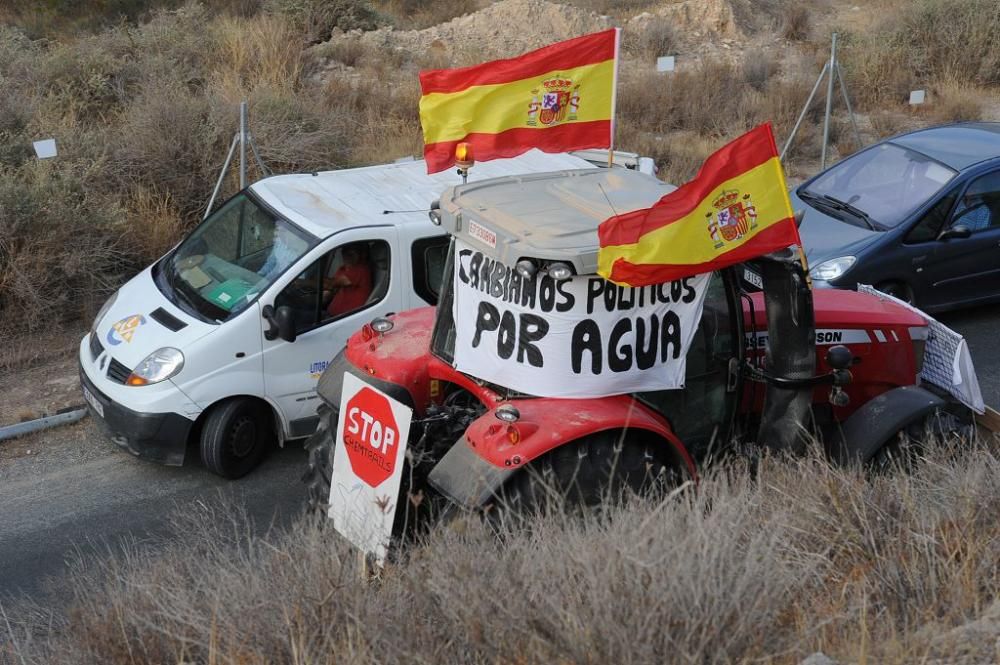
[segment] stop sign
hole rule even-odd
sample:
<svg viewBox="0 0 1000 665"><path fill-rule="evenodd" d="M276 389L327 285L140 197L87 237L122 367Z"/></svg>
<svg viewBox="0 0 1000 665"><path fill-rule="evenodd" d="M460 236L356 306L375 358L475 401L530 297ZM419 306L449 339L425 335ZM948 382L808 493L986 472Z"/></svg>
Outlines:
<svg viewBox="0 0 1000 665"><path fill-rule="evenodd" d="M387 480L395 470L400 446L406 442L399 442L399 430L389 402L384 396L365 386L346 402L344 416L343 439L350 464L355 475L373 488Z"/></svg>

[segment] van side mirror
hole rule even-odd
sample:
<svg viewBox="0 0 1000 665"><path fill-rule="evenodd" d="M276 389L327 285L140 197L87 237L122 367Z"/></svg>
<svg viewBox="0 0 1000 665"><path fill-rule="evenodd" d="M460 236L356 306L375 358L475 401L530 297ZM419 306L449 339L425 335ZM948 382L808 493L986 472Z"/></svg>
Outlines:
<svg viewBox="0 0 1000 665"><path fill-rule="evenodd" d="M946 229L941 232L938 237L938 240L962 239L970 237L972 233L970 228L964 224L961 223L957 223Z"/></svg>
<svg viewBox="0 0 1000 665"><path fill-rule="evenodd" d="M262 310L262 316L270 323L270 328L264 332L265 339L270 341L279 338L287 342L291 343L295 341L297 337L295 327L294 316L292 310L289 306L280 306L276 309L271 305L266 305Z"/></svg>

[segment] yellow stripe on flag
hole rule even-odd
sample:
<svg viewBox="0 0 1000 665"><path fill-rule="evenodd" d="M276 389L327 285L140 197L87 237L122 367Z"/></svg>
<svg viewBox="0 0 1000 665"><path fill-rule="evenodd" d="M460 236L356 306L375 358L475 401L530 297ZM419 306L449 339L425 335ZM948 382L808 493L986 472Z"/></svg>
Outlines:
<svg viewBox="0 0 1000 665"><path fill-rule="evenodd" d="M426 144L460 140L472 133L497 133L516 128L533 128L528 123L528 110L534 96L540 103L543 92L542 82L555 76L572 80L574 86L579 85L579 107L575 122L610 120L613 95L614 59L603 62L569 69L552 71L539 76L501 84L474 86L457 93L432 93L422 97L419 104L420 116ZM543 130L546 126L539 121L535 126Z"/></svg>
<svg viewBox="0 0 1000 665"><path fill-rule="evenodd" d="M610 276L615 261L622 258L633 264L692 264L707 263L752 241L757 234L776 223L793 217L787 192L783 188L784 179L779 159L774 156L766 162L719 185L689 214L641 236L637 242L632 244L602 247L598 259L598 273ZM725 190L735 190L741 194L752 193L751 201L756 211L756 226L741 238L726 242L722 249L717 248L708 228L718 211L711 205Z"/></svg>

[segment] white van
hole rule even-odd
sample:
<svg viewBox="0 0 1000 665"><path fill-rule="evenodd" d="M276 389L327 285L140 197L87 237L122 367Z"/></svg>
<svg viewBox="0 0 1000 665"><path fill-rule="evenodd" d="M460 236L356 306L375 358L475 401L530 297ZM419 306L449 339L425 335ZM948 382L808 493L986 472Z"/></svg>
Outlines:
<svg viewBox="0 0 1000 665"><path fill-rule="evenodd" d="M227 201L166 255L120 288L102 307L79 350L81 384L92 414L113 441L136 455L170 465L182 465L189 442L198 442L204 465L221 476L236 478L252 470L272 443L309 436L317 424L315 382L349 335L373 319L403 310L436 303L448 238L428 220L427 209L445 188L460 181L454 170L427 176L424 161L417 161L322 173L274 176L257 182ZM574 155L532 152L517 157L475 165L470 180L545 171L593 167L593 163Z"/></svg>

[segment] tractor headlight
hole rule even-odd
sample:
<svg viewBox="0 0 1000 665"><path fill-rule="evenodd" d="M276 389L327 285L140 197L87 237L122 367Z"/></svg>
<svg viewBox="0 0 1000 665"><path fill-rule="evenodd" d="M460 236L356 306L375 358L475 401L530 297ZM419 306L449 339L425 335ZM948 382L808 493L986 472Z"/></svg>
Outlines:
<svg viewBox="0 0 1000 665"><path fill-rule="evenodd" d="M523 279L528 280L532 279L538 271L538 266L531 259L522 259L515 264L515 268L518 273Z"/></svg>
<svg viewBox="0 0 1000 665"><path fill-rule="evenodd" d="M154 384L169 379L175 375L182 369L184 362L184 356L180 350L170 347L165 347L155 351L138 364L126 381L126 385L133 386L140 386Z"/></svg>
<svg viewBox="0 0 1000 665"><path fill-rule="evenodd" d="M828 282L839 278L845 274L856 262L856 256L845 256L827 260L810 269L810 276L814 279Z"/></svg>
<svg viewBox="0 0 1000 665"><path fill-rule="evenodd" d="M573 269L569 264L562 262L553 262L548 265L547 270L549 276L558 281L562 281L571 278L573 274Z"/></svg>

